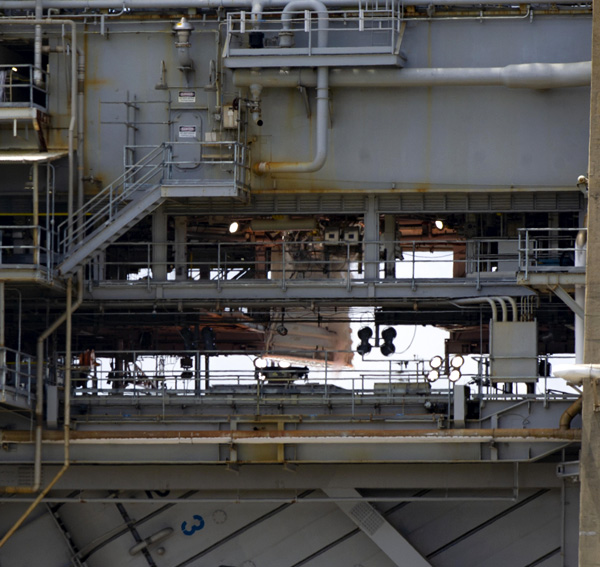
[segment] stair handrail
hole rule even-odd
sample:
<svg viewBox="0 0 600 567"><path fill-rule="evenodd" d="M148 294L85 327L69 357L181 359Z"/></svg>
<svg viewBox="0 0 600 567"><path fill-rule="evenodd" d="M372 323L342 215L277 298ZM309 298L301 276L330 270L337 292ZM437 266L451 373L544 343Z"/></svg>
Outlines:
<svg viewBox="0 0 600 567"><path fill-rule="evenodd" d="M60 239L58 248L60 252L65 253L85 234L89 227L94 225L102 216L108 216L106 223L112 222L122 203L128 200L132 194L138 191L160 172L164 170L166 160L164 154L169 144L163 143L154 148L133 165L127 167L125 172L89 200L69 218L64 221L58 226L57 231ZM164 158L158 163L151 165L152 161L162 154ZM148 168L140 178L134 179L144 168Z"/></svg>

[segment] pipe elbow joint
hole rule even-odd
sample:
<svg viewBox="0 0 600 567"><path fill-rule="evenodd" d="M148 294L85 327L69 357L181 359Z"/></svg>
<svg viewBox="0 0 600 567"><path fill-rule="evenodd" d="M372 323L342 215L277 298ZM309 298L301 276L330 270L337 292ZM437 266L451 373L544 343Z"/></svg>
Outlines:
<svg viewBox="0 0 600 567"><path fill-rule="evenodd" d="M270 170L269 163L267 162L258 162L254 164L252 168L253 172L257 175L262 175L269 172Z"/></svg>

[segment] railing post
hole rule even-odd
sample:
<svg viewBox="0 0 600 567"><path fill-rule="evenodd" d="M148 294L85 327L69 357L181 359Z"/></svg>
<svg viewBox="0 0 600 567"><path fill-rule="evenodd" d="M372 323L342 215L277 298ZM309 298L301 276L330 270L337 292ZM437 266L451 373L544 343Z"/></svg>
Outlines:
<svg viewBox="0 0 600 567"><path fill-rule="evenodd" d="M217 288L220 292L221 286L221 244L219 241L217 244ZM210 271L210 266L209 269ZM210 279L210 274L209 277Z"/></svg>
<svg viewBox="0 0 600 567"><path fill-rule="evenodd" d="M525 233L525 279L528 280L529 258L529 232L526 228Z"/></svg>
<svg viewBox="0 0 600 567"><path fill-rule="evenodd" d="M480 241L476 241L476 268L477 272L476 285L476 289L479 290L481 289L481 285L480 281L481 275L481 268L480 264L481 258L480 260L481 252L481 243Z"/></svg>
<svg viewBox="0 0 600 567"><path fill-rule="evenodd" d="M416 290L415 274L416 264L416 243L414 240L412 243L412 270L411 287L412 291Z"/></svg>

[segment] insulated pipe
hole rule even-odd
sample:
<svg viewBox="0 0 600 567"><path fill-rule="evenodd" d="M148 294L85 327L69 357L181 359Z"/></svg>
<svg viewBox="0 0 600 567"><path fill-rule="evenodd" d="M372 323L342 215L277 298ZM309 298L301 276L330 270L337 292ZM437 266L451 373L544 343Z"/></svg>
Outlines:
<svg viewBox="0 0 600 567"><path fill-rule="evenodd" d="M251 8L253 0L42 0L43 8L76 10L111 9L123 10L146 9L204 9L211 8L216 9ZM437 0L411 0L410 5L427 7L439 5L448 6L484 6L489 5L498 6L503 4L497 0ZM0 2L0 9L30 10L35 8L36 0L5 0ZM358 0L325 0L325 4L330 7L355 7L359 4ZM285 0L262 0L263 7L279 8L283 7L289 2ZM551 4L562 5L568 5L573 4L573 0L553 0ZM507 2L506 5L514 6L514 3Z"/></svg>
<svg viewBox="0 0 600 567"><path fill-rule="evenodd" d="M544 89L589 86L591 79L591 61L566 63L533 63L515 64L502 67L476 68L425 68L379 69L341 68L332 69L328 82L332 88L341 87L379 88L410 87L463 86L504 86L510 88ZM317 85L317 74L311 69L293 69L283 75L278 69L266 69L258 71L235 70L233 76L234 85L238 87L247 87L253 83L259 83L266 87L295 87L300 86L311 87ZM285 66L285 57L282 57L282 66Z"/></svg>
<svg viewBox="0 0 600 567"><path fill-rule="evenodd" d="M516 301L513 297L507 296L501 296L501 299L506 301L510 303L512 310L513 314L512 321L514 322L518 321L518 309Z"/></svg>
<svg viewBox="0 0 600 567"><path fill-rule="evenodd" d="M39 87L43 86L42 61L42 28L40 24L36 24L34 30L34 84ZM43 17L43 13L42 0L36 0L35 11L35 19L40 21Z"/></svg>
<svg viewBox="0 0 600 567"><path fill-rule="evenodd" d="M459 299L453 302L458 305L474 305L483 303L488 302L492 310L492 317L493 321L498 321L498 314L496 305L493 299L488 297L483 297L481 298L471 298Z"/></svg>
<svg viewBox="0 0 600 567"><path fill-rule="evenodd" d="M570 430L570 425L573 419L582 412L583 397L581 396L574 402L569 406L561 416L559 423L560 430Z"/></svg>
<svg viewBox="0 0 600 567"><path fill-rule="evenodd" d="M507 322L508 320L508 316L506 303L503 298L499 297L493 297L492 299L496 300L500 304L502 312L502 322Z"/></svg>
<svg viewBox="0 0 600 567"><path fill-rule="evenodd" d="M258 162L253 166L254 172L258 174L269 173L300 173L315 172L322 168L327 158L328 142L329 106L328 81L329 68L320 66L317 70L317 105L316 128L316 150L313 160L309 162Z"/></svg>
<svg viewBox="0 0 600 567"><path fill-rule="evenodd" d="M282 14L282 25L284 32L289 32L293 16L292 12L300 10L311 10L317 12L318 24L318 47L326 47L328 44L328 15L327 8L324 3L319 0L293 0L284 7Z"/></svg>
<svg viewBox="0 0 600 567"><path fill-rule="evenodd" d="M262 20L262 16L264 1L254 0L251 6L251 19L255 24L254 29L257 30L258 28L258 23Z"/></svg>
<svg viewBox="0 0 600 567"><path fill-rule="evenodd" d="M569 364L563 365L555 366L553 372L554 376L565 380L574 384L582 385L585 379L600 379L600 364Z"/></svg>
<svg viewBox="0 0 600 567"><path fill-rule="evenodd" d="M100 446L108 444L115 445L216 445L241 444L250 445L301 444L320 445L365 444L380 443L384 444L439 443L521 442L542 441L552 442L580 440L581 434L579 430L566 431L553 428L538 428L528 429L518 428L458 429L442 430L430 429L382 430L365 429L357 430L324 429L316 430L278 430L260 431L238 430L180 430L174 431L164 430L130 431L108 430L74 430L71 434L71 446L90 445ZM28 431L3 431L2 441L10 443L27 443ZM62 443L60 432L48 431L45 437L46 443Z"/></svg>
<svg viewBox="0 0 600 567"><path fill-rule="evenodd" d="M84 101L85 79L85 56L82 49L76 47L77 57L77 154L78 168L77 189L77 208L79 211L83 207L84 201L83 172L83 155L84 125ZM44 46L41 50L45 53L65 53L64 45L54 46L55 47ZM78 225L82 222L82 218L78 218Z"/></svg>

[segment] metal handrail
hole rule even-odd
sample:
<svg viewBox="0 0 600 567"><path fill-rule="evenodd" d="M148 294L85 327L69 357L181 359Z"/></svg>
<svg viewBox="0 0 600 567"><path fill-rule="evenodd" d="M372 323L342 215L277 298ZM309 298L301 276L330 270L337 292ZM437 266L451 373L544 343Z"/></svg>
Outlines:
<svg viewBox="0 0 600 567"><path fill-rule="evenodd" d="M30 64L0 64L0 107L39 107L45 110L48 106L48 93L45 87L37 85L33 80L34 74L34 66ZM42 74L44 86L48 83L48 73L43 70L39 70Z"/></svg>
<svg viewBox="0 0 600 567"><path fill-rule="evenodd" d="M58 248L62 253L66 253L85 235L93 231L100 223L107 224L112 222L121 208L128 202L137 191L148 189L147 185L156 178L158 174L164 175L165 161L164 153L168 145L164 143L155 147L135 164L127 168L125 172L100 192L93 197L74 213L73 217L62 222L58 228L58 234L62 235ZM162 157L158 163L153 163L158 157Z"/></svg>
<svg viewBox="0 0 600 567"><path fill-rule="evenodd" d="M578 232L587 230L583 228L562 228L545 227L541 228L525 228L519 229L518 238L519 270L527 279L529 272L552 271L570 271L583 270L584 266L576 266L575 256L579 251L576 246L575 242Z"/></svg>

